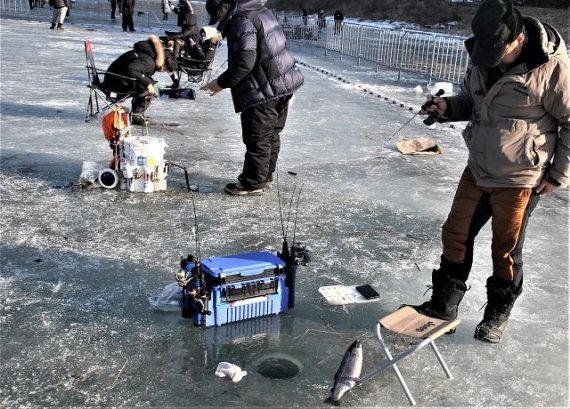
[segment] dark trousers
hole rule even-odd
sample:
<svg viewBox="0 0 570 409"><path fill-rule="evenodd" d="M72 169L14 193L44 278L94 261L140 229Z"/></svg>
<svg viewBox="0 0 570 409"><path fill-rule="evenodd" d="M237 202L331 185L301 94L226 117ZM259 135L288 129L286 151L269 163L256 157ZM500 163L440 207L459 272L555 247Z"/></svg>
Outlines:
<svg viewBox="0 0 570 409"><path fill-rule="evenodd" d="M443 251L441 268L444 270L454 266L451 275L466 281L472 266L474 241L476 236L489 219L492 219L492 245L493 275L504 280L510 281L518 285L522 282L523 270L523 261L522 256L526 230L530 216L537 204L540 196L530 188L489 188L478 186L470 170L466 168L460 180L448 218L444 224L442 233Z"/></svg>
<svg viewBox="0 0 570 409"><path fill-rule="evenodd" d="M144 114L144 113L150 104L150 99L147 92L133 96L132 103L132 113L139 114Z"/></svg>
<svg viewBox="0 0 570 409"><path fill-rule="evenodd" d="M117 0L111 0L111 18L114 19L115 19L116 10L117 4Z"/></svg>
<svg viewBox="0 0 570 409"><path fill-rule="evenodd" d="M271 180L276 168L280 147L280 133L283 129L286 122L291 94L273 101L252 107L245 110L241 113L242 138L246 148L243 170L238 179L242 186L253 188L265 187L266 181Z"/></svg>
<svg viewBox="0 0 570 409"><path fill-rule="evenodd" d="M122 25L123 31L127 31L127 29L130 31L134 31L134 25L132 12L127 12L123 11L122 18Z"/></svg>

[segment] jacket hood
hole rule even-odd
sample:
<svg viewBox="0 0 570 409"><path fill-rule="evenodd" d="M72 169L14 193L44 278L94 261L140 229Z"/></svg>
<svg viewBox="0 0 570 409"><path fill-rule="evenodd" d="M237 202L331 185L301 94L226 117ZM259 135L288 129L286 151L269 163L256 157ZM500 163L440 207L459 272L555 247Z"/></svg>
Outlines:
<svg viewBox="0 0 570 409"><path fill-rule="evenodd" d="M259 10L263 8L267 2L267 0L237 0L236 3L235 10L234 14L245 11L250 11Z"/></svg>
<svg viewBox="0 0 570 409"><path fill-rule="evenodd" d="M523 22L525 31L528 37L528 50L527 54L529 59L527 63L529 70L543 64L555 55L566 54L566 46L562 37L554 27L546 23L542 23L536 18L528 16L524 16ZM470 56L472 54L475 41L475 37L471 37L465 41L465 46Z"/></svg>
<svg viewBox="0 0 570 409"><path fill-rule="evenodd" d="M163 47L161 42L158 36L152 35L147 40L138 42L134 44L133 48L135 52L145 54L151 57L155 61L156 67L160 68L164 66L165 62L165 57Z"/></svg>
<svg viewBox="0 0 570 409"><path fill-rule="evenodd" d="M236 0L233 5L231 9L223 20L219 22L217 29L221 32L223 32L226 25L231 19L235 15L242 12L254 11L263 9L268 0Z"/></svg>

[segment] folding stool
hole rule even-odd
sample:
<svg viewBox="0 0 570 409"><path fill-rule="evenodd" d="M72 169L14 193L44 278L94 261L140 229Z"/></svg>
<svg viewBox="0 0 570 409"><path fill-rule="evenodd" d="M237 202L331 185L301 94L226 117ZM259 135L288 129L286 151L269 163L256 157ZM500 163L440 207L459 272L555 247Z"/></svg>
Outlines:
<svg viewBox="0 0 570 409"><path fill-rule="evenodd" d="M378 321L376 325L376 335L383 351L387 358L378 368L360 378L359 383L363 383L371 379L386 369L391 367L394 371L409 401L410 405L414 406L416 403L409 389L396 364L401 360L411 354L418 351L424 347L430 345L445 373L450 380L452 376L450 372L434 342L440 335L450 332L454 332L461 320L446 321L426 316L421 314L411 307L406 306L389 314ZM385 343L384 339L381 332L382 328L402 336L406 336L416 338L422 340L413 344L405 351L394 357L393 357Z"/></svg>

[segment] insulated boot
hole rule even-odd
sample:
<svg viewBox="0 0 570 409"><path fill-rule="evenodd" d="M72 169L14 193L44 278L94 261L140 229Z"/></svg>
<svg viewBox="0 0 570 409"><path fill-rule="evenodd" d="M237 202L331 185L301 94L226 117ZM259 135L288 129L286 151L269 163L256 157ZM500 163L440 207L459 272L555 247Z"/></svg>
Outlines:
<svg viewBox="0 0 570 409"><path fill-rule="evenodd" d="M487 279L487 297L488 301L484 313L483 319L477 326L475 331L474 338L483 342L496 343L500 342L504 331L505 331L510 313L515 302L518 297L522 292L522 283L517 287L512 282L492 276Z"/></svg>
<svg viewBox="0 0 570 409"><path fill-rule="evenodd" d="M449 275L438 270L433 270L432 275L432 295L430 300L418 306L412 306L415 310L425 315L435 318L445 320L453 320L457 318L458 314L458 307L467 289L465 282L456 278L453 278Z"/></svg>
<svg viewBox="0 0 570 409"><path fill-rule="evenodd" d="M55 22L54 24L53 22L50 27L50 29L54 30L56 26Z"/></svg>
<svg viewBox="0 0 570 409"><path fill-rule="evenodd" d="M64 30L63 25L62 23L58 23L57 26L57 28L58 32L59 30L63 31Z"/></svg>

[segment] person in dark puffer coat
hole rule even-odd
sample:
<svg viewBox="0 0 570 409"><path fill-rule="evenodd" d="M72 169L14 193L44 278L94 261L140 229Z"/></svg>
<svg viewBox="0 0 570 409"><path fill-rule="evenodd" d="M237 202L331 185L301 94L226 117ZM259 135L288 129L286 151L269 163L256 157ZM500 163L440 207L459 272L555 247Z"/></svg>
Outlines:
<svg viewBox="0 0 570 409"><path fill-rule="evenodd" d="M128 31L132 32L136 31L134 27L134 22L133 18L135 5L135 0L122 0L122 8L121 6L122 14L122 28L124 32Z"/></svg>
<svg viewBox="0 0 570 409"><path fill-rule="evenodd" d="M230 87L236 114L241 112L242 136L246 149L242 173L238 177L238 183L229 183L224 190L229 194L240 195L262 194L270 185L276 168L280 147L280 133L286 124L289 102L293 93L303 85L304 79L302 73L296 66L293 54L287 49L285 36L273 13L264 7L266 0L207 0L206 8L212 19L211 23L219 22L218 29L228 41L228 68L216 79L202 87L213 95Z"/></svg>
<svg viewBox="0 0 570 409"><path fill-rule="evenodd" d="M146 40L135 43L132 50L126 52L113 61L106 72L103 83L103 88L111 90L117 93L119 97L133 91L137 94L133 97L132 104L132 123L140 125L147 125L149 121L144 114L149 105L152 98L158 94L154 86L155 82L151 76L157 71L165 70L165 59L163 47L159 38L153 35ZM129 81L118 76L133 78L136 80L133 90L133 84Z"/></svg>

